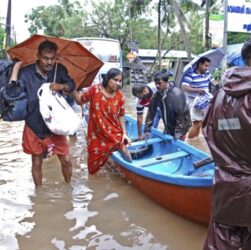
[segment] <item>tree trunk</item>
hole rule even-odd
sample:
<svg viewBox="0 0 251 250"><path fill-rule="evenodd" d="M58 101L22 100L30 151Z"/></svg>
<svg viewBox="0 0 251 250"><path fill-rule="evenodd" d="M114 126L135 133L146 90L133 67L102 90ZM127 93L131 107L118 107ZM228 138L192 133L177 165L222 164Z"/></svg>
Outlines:
<svg viewBox="0 0 251 250"><path fill-rule="evenodd" d="M209 50L211 46L210 36L209 31L209 19L210 13L209 9L210 5L210 0L206 0L206 6L205 21L205 46L206 50Z"/></svg>
<svg viewBox="0 0 251 250"><path fill-rule="evenodd" d="M158 7L158 52L159 70L163 69L162 68L162 54L161 56L162 52L161 54L162 50L161 41L161 0L159 0Z"/></svg>
<svg viewBox="0 0 251 250"><path fill-rule="evenodd" d="M187 31L186 31L184 23L181 16L181 10L179 5L177 1L178 0L170 0L171 4L174 11L174 13L178 21L181 31L182 37L184 41L185 48L187 53L187 57L190 61L192 59L191 54L191 49L190 40L189 42Z"/></svg>

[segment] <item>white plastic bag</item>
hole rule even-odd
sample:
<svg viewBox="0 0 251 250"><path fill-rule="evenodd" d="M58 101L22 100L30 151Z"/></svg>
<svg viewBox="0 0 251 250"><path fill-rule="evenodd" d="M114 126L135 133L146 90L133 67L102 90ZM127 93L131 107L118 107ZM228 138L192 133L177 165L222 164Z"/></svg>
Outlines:
<svg viewBox="0 0 251 250"><path fill-rule="evenodd" d="M207 92L205 92L205 94L200 95L195 98L193 104L194 108L201 110L203 110L207 108L209 104L209 103L213 97L211 93Z"/></svg>
<svg viewBox="0 0 251 250"><path fill-rule="evenodd" d="M46 125L50 130L53 133L60 135L71 135L75 134L79 127L81 123L81 119L73 110L62 95L58 92L51 91L49 87L51 83L44 83L39 89L37 93L39 100L39 104L40 112Z"/></svg>

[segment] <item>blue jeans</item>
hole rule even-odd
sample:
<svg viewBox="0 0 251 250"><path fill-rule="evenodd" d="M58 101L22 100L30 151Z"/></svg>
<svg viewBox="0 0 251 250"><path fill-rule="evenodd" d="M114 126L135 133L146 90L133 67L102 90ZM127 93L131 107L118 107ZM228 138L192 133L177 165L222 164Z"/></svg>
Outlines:
<svg viewBox="0 0 251 250"><path fill-rule="evenodd" d="M153 125L152 126L153 128L157 128L160 120L162 116L161 117L161 113L160 109L158 109L154 118Z"/></svg>

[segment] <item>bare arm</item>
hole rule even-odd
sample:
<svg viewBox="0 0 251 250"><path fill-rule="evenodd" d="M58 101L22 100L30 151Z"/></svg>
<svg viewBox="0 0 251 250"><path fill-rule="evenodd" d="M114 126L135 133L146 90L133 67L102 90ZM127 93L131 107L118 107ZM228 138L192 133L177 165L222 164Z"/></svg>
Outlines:
<svg viewBox="0 0 251 250"><path fill-rule="evenodd" d="M196 93L200 95L205 93L205 90L200 88L194 88L188 85L182 85L182 90L186 92L191 92Z"/></svg>
<svg viewBox="0 0 251 250"><path fill-rule="evenodd" d="M81 93L80 93L76 90L73 91L73 95L75 102L79 105L83 105L84 104L81 98Z"/></svg>
<svg viewBox="0 0 251 250"><path fill-rule="evenodd" d="M151 130L151 128L153 124L154 118L156 114L158 107L158 97L156 93L155 93L152 99L151 100L146 117L145 122L144 134L145 133L149 133Z"/></svg>
<svg viewBox="0 0 251 250"><path fill-rule="evenodd" d="M13 67L10 79L10 81L17 81L18 77L18 74L23 62L22 61L18 61L18 63L17 61Z"/></svg>
<svg viewBox="0 0 251 250"><path fill-rule="evenodd" d="M125 144L130 144L130 140L128 136L126 131L125 124L124 116L120 116L119 119L119 120L122 130L123 135L122 140Z"/></svg>
<svg viewBox="0 0 251 250"><path fill-rule="evenodd" d="M125 123L124 116L119 116L119 120L122 130L123 134L126 133Z"/></svg>
<svg viewBox="0 0 251 250"><path fill-rule="evenodd" d="M62 91L66 93L69 93L70 91L70 89L68 85L66 84L59 83L53 82L50 84L50 89L53 91Z"/></svg>
<svg viewBox="0 0 251 250"><path fill-rule="evenodd" d="M138 137L141 141L143 139L142 132L143 117L143 114L137 114L137 125L138 133Z"/></svg>

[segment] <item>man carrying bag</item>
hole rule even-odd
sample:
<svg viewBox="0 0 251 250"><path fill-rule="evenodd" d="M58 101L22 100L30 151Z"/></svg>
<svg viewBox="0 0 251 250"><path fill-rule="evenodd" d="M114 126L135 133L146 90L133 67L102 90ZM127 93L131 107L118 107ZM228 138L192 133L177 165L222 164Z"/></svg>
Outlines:
<svg viewBox="0 0 251 250"><path fill-rule="evenodd" d="M27 94L28 100L28 114L25 120L25 125L23 135L23 143L22 143L24 152L32 155L32 174L35 185L38 186L42 185L42 168L43 158L48 154L56 154L60 161L64 178L67 183L70 182L72 173L72 166L67 143L66 137L62 135L56 135L49 130L44 121L39 109L39 99L37 95L38 89L45 83L51 82L50 87L51 91L62 91L66 93L69 93L73 91L75 87L73 80L69 76L67 70L62 64L57 63L57 76L54 82L54 75L57 58L57 54L58 46L53 42L47 40L39 43L37 55L38 60L34 63L26 66L20 70L19 79Z"/></svg>

